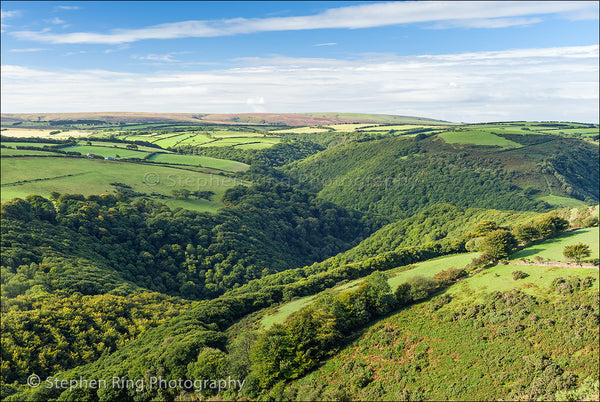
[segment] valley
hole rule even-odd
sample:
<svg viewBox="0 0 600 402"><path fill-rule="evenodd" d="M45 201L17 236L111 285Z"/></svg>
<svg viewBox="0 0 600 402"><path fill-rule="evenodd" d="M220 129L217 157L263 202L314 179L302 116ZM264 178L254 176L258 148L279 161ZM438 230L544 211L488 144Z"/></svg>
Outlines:
<svg viewBox="0 0 600 402"><path fill-rule="evenodd" d="M0 144L2 175L2 400L349 400L592 400L598 398L598 307L599 125L570 122L501 122L465 124L416 117L343 113L267 114L145 114L139 113L3 114ZM28 387L30 374L64 380L125 378L144 381L142 388ZM149 379L161 376L167 379L234 378L245 383L242 390L150 387ZM564 255L565 247L586 244L580 261Z"/></svg>

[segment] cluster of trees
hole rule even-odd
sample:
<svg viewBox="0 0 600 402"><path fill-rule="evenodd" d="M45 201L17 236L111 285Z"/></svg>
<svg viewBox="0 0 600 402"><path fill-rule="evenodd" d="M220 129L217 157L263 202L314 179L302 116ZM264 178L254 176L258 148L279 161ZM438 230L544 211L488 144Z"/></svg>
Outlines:
<svg viewBox="0 0 600 402"><path fill-rule="evenodd" d="M228 207L214 214L180 210L171 211L164 205L147 200L128 201L123 194L82 196L75 194L52 194L53 201L35 195L2 204L3 284L8 285L7 292L19 291L24 286L42 285L49 291L61 289L55 282L60 281L63 291L81 291L85 294L103 293L127 283L129 288L139 287L192 299L212 298L256 278L324 259L357 243L370 230L358 214L344 210L311 194L280 183L266 183L249 187L237 187L224 194ZM49 269L39 268L47 259L52 259ZM103 279L98 280L95 271L107 272ZM15 278L27 266L27 277ZM63 275L72 275L68 286ZM78 264L89 268L78 271ZM32 263L37 264L35 270L30 268Z"/></svg>
<svg viewBox="0 0 600 402"><path fill-rule="evenodd" d="M102 355L111 353L149 329L176 316L189 306L189 302L155 293L135 293L126 297L106 294L93 296L83 296L79 294L60 296L45 292L38 287L28 294L3 301L2 309L1 336L2 361L1 372L2 378L5 383L19 382L24 383L28 375L35 373L43 378L64 370L95 361Z"/></svg>

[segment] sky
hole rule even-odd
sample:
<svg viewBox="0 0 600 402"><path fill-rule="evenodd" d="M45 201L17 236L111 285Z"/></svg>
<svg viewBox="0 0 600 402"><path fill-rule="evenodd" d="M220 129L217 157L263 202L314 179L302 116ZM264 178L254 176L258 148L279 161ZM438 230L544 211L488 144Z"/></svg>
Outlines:
<svg viewBox="0 0 600 402"><path fill-rule="evenodd" d="M514 2L456 1L447 2L279 1L252 2L204 1L115 1L1 1L1 111L5 113L98 112L283 113L328 112L379 113L433 118L457 122L513 121L517 120L599 122L599 2L587 1Z"/></svg>

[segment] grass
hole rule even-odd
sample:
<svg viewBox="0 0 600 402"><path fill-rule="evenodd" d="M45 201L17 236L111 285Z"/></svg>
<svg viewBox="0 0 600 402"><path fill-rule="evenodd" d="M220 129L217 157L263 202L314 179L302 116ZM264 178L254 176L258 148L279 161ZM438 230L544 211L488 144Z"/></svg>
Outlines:
<svg viewBox="0 0 600 402"><path fill-rule="evenodd" d="M285 304L280 307L272 314L264 316L261 322L262 326L267 330L275 324L284 322L287 317L305 307L309 305L318 297L314 295L301 298L295 300Z"/></svg>
<svg viewBox="0 0 600 402"><path fill-rule="evenodd" d="M330 130L326 128L316 127L299 127L291 129L277 130L270 131L270 133L275 134L299 134L314 133L318 133L329 132ZM332 128L335 126L327 126ZM353 124L348 124L349 127ZM335 130L338 131L344 131L342 130Z"/></svg>
<svg viewBox="0 0 600 402"><path fill-rule="evenodd" d="M216 141L207 143L200 146L209 147L237 146L244 144L246 149L260 149L269 147L281 141L280 137L259 137L235 137L223 138Z"/></svg>
<svg viewBox="0 0 600 402"><path fill-rule="evenodd" d="M171 207L184 206L191 209L203 211L212 211L222 206L221 197L228 188L241 184L238 180L226 177L159 166L151 166L124 162L86 159L26 157L22 158L2 158L2 203L17 197L23 198L30 194L37 194L48 197L52 191L89 195L115 192L115 187L110 185L111 182L120 182L131 186L134 191L146 194L151 198L155 198ZM185 188L191 191L200 190L208 190L216 192L211 201L199 200L187 200L163 199L158 195L171 196L172 190Z"/></svg>
<svg viewBox="0 0 600 402"><path fill-rule="evenodd" d="M206 167L230 171L234 172L247 170L249 167L248 165L240 162L209 157L204 156L169 154L160 153L152 156L147 160L154 162L172 164L180 164L185 165Z"/></svg>
<svg viewBox="0 0 600 402"><path fill-rule="evenodd" d="M72 137L86 137L93 134L96 134L96 131L90 130L76 130L62 131L58 134L50 135L50 132L61 130L59 129L46 129L24 128L14 128L10 127L0 133L4 136L13 137L28 138L32 137L51 138L57 138L62 139Z"/></svg>
<svg viewBox="0 0 600 402"><path fill-rule="evenodd" d="M117 148L101 146L77 145L78 146L73 146L61 148L63 150L69 152L78 152L84 155L90 153L101 156L106 157L117 157L118 154L120 158L143 158L150 153L149 152L139 151L122 148Z"/></svg>
<svg viewBox="0 0 600 402"><path fill-rule="evenodd" d="M480 301L484 294L497 291L502 292L514 289L518 289L533 296L542 296L547 294L547 291L554 279L571 275L575 276L584 277L588 276L595 277L594 286L597 293L599 284L598 277L598 270L591 268L567 267L549 267L526 265L496 265L458 283L447 290L447 293L462 299L461 302L469 302ZM529 274L525 279L514 280L511 273L518 270Z"/></svg>
<svg viewBox="0 0 600 402"><path fill-rule="evenodd" d="M584 202L573 198L553 195L549 195L545 196L536 198L542 201L544 201L553 206L560 207L578 207L588 205Z"/></svg>
<svg viewBox="0 0 600 402"><path fill-rule="evenodd" d="M5 148L1 148L0 150L0 154L3 156L10 156L19 155L24 156L28 155L33 156L45 156L55 154L54 152L48 151L26 150L9 149Z"/></svg>
<svg viewBox="0 0 600 402"><path fill-rule="evenodd" d="M581 242L589 245L592 252L591 258L599 258L599 227L592 227L564 233L554 238L546 240L538 244L529 247L511 255L509 260L517 260L521 258L526 258L531 259L536 256L555 261L567 262L562 253L565 246L575 244Z"/></svg>
<svg viewBox="0 0 600 402"><path fill-rule="evenodd" d="M438 134L438 137L442 138L446 143L453 144L465 144L491 146L510 147L520 147L522 145L498 136L488 131L480 130L470 130L468 131L451 131Z"/></svg>

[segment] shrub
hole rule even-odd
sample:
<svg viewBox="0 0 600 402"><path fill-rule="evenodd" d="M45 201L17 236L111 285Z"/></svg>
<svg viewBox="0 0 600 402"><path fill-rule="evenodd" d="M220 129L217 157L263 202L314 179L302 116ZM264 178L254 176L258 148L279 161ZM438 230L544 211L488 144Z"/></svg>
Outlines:
<svg viewBox="0 0 600 402"><path fill-rule="evenodd" d="M522 271L518 270L512 272L513 279L516 280L523 279L529 276L528 274Z"/></svg>
<svg viewBox="0 0 600 402"><path fill-rule="evenodd" d="M591 254L590 246L581 242L574 245L569 245L564 247L563 251L563 255L570 261L574 261L579 265L581 265L582 261L585 257L589 257Z"/></svg>
<svg viewBox="0 0 600 402"><path fill-rule="evenodd" d="M434 275L432 279L437 283L439 287L445 287L457 281L458 279L467 275L466 271L464 269L448 268L450 269L440 271L440 272Z"/></svg>
<svg viewBox="0 0 600 402"><path fill-rule="evenodd" d="M410 296L413 301L417 301L425 298L434 293L437 288L437 283L432 279L421 276L417 276L410 278L407 282L410 286Z"/></svg>

